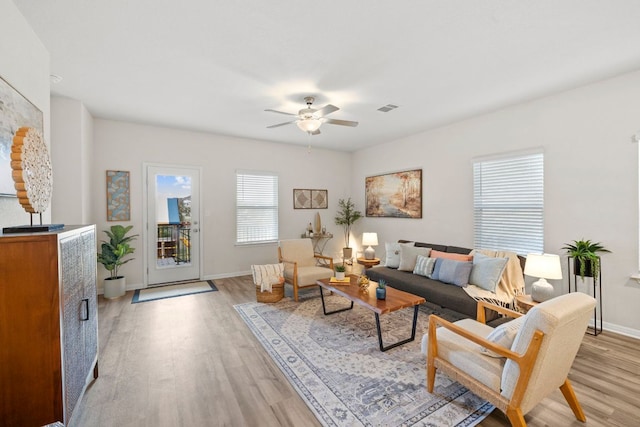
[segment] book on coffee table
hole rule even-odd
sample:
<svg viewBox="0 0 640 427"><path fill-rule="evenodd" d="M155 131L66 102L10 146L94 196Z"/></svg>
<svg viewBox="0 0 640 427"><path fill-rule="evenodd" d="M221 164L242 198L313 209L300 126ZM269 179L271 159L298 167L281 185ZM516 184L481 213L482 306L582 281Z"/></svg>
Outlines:
<svg viewBox="0 0 640 427"><path fill-rule="evenodd" d="M346 285L350 284L350 278L348 277L343 278L345 279L338 279L335 277L331 277L329 283L334 284L344 284Z"/></svg>

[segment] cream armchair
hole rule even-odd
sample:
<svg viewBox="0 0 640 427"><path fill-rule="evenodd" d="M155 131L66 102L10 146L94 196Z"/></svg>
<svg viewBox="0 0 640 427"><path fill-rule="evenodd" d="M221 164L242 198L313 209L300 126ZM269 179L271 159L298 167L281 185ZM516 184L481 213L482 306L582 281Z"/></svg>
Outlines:
<svg viewBox="0 0 640 427"><path fill-rule="evenodd" d="M506 414L513 426L526 426L524 415L554 390L560 389L577 419L585 423L586 418L567 376L581 343L589 320L592 315L596 302L594 298L583 293L570 293L547 301L532 308L523 318L509 322L495 329L485 324L485 307L518 318L521 314L483 302L478 302L478 320L466 319L452 323L434 315L430 316L428 333L425 337L427 342L427 389L432 392L437 368L478 395L488 400ZM504 346L496 343L496 337L509 330L515 335L512 344ZM488 356L486 352L493 352L494 357Z"/></svg>
<svg viewBox="0 0 640 427"><path fill-rule="evenodd" d="M332 258L314 253L311 239L302 238L304 239L297 239L283 240L279 241L278 252L279 262L284 263L284 274L285 282L292 284L293 290L294 300L298 302L298 289L302 287L311 286L315 286L317 280L329 278L333 275L333 260ZM318 265L318 260L322 260L327 264L324 266Z"/></svg>

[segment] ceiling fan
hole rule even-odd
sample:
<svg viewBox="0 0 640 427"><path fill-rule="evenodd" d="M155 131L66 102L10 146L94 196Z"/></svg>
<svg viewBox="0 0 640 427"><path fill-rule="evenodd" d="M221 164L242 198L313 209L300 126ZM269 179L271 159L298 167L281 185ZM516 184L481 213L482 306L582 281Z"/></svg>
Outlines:
<svg viewBox="0 0 640 427"><path fill-rule="evenodd" d="M297 119L283 123L267 126L267 128L274 128L294 123L303 131L313 135L321 134L319 128L323 123L346 126L354 127L358 126L358 122L345 120L341 120L326 118L325 116L340 109L333 105L329 104L319 109L311 108L315 98L310 96L304 98L307 108L300 109L297 114L290 113L269 109L263 110L291 116L297 116Z"/></svg>

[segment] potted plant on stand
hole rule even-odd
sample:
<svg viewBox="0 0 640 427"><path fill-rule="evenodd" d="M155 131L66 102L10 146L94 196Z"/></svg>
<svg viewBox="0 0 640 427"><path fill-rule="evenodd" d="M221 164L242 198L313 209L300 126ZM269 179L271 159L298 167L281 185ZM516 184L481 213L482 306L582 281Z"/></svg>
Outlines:
<svg viewBox="0 0 640 427"><path fill-rule="evenodd" d="M596 281L600 272L600 258L598 253L611 253L608 249L604 248L601 243L588 240L574 240L572 244L567 244L562 249L566 250L567 255L568 255L574 259L574 272L577 273L584 281L584 277L593 277Z"/></svg>
<svg viewBox="0 0 640 427"><path fill-rule="evenodd" d="M361 212L355 209L355 205L349 197L347 200L339 199L339 209L335 217L335 224L343 226L345 241L345 246L343 249L343 259L352 259L352 249L349 245L350 239L350 231L351 227L356 221L362 217Z"/></svg>
<svg viewBox="0 0 640 427"><path fill-rule="evenodd" d="M138 235L126 235L134 226L123 227L122 225L114 225L108 230L103 231L109 236L109 241L102 241L101 250L97 257L97 262L102 263L111 276L104 279L104 298L116 298L124 295L126 291L126 284L125 277L119 275L119 267L124 264L134 259L133 258L123 259L128 255L133 253L135 249L130 246L130 242L135 239Z"/></svg>

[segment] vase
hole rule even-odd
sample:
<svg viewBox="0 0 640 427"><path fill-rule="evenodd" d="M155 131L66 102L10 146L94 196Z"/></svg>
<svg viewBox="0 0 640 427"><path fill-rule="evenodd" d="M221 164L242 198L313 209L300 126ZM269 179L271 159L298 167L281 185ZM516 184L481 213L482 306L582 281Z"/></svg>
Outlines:
<svg viewBox="0 0 640 427"><path fill-rule="evenodd" d="M345 277L345 272L336 272L335 275L336 279L341 280L343 280Z"/></svg>
<svg viewBox="0 0 640 427"><path fill-rule="evenodd" d="M120 276L113 279L109 278L104 278L104 292L103 294L104 298L111 299L120 297L126 294L126 282L124 276Z"/></svg>
<svg viewBox="0 0 640 427"><path fill-rule="evenodd" d="M386 288L376 288L376 296L378 300L385 300L386 298Z"/></svg>
<svg viewBox="0 0 640 427"><path fill-rule="evenodd" d="M321 219L319 212L317 212L315 216L315 227L314 232L319 235L319 233L320 235L322 230Z"/></svg>
<svg viewBox="0 0 640 427"><path fill-rule="evenodd" d="M343 258L346 259L351 259L352 257L352 248L343 248Z"/></svg>
<svg viewBox="0 0 640 427"><path fill-rule="evenodd" d="M589 260L584 260L585 266L585 272L584 276L587 277L593 277L593 261ZM574 274L578 276L580 276L580 267L582 260L578 259L579 258L574 258Z"/></svg>

